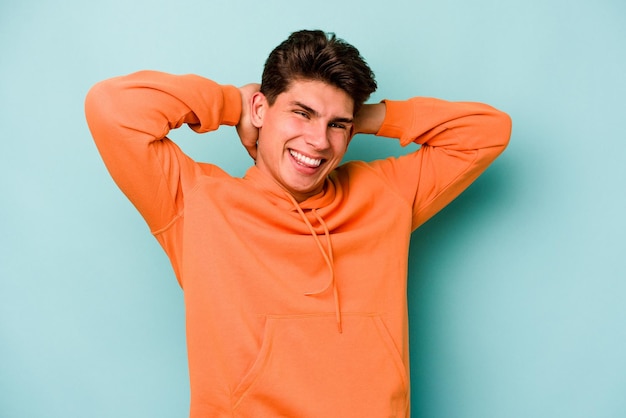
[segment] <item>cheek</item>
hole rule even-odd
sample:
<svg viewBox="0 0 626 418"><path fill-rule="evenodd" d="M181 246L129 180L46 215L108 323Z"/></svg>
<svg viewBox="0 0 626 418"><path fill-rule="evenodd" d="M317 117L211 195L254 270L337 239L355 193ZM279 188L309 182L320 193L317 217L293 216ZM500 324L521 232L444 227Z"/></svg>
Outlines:
<svg viewBox="0 0 626 418"><path fill-rule="evenodd" d="M333 148L334 154L342 158L346 151L349 143L349 139L347 135L337 135L336 137L332 138L331 139L333 146Z"/></svg>
<svg viewBox="0 0 626 418"><path fill-rule="evenodd" d="M290 118L283 118L283 119L275 121L271 124L267 126L273 127L266 132L266 136L270 136L276 143L281 142L285 142L293 138L301 135L304 129L301 122Z"/></svg>
<svg viewBox="0 0 626 418"><path fill-rule="evenodd" d="M301 120L296 119L298 118L286 118L285 120L281 121L280 130L284 137L287 138L294 137L302 135L306 128L305 123Z"/></svg>

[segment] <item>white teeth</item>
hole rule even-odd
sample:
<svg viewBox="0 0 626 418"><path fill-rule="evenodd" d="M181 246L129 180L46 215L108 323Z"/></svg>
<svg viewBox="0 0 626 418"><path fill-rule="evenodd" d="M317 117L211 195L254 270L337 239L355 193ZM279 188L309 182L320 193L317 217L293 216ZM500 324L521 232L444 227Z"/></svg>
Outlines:
<svg viewBox="0 0 626 418"><path fill-rule="evenodd" d="M317 167L321 164L322 160L320 159L313 159L303 155L293 150L290 150L290 153L296 160L304 165L312 167Z"/></svg>

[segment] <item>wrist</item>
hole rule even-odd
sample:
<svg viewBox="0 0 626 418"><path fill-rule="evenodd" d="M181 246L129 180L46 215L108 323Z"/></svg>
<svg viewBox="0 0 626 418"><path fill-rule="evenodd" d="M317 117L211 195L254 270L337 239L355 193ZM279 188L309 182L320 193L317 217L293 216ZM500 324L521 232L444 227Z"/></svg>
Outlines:
<svg viewBox="0 0 626 418"><path fill-rule="evenodd" d="M382 125L386 114L386 106L384 102L379 103L362 105L354 119L354 133L356 134L360 133L365 134L376 134Z"/></svg>
<svg viewBox="0 0 626 418"><path fill-rule="evenodd" d="M221 85L223 101L223 113L221 117L221 125L227 125L234 126L239 123L242 111L242 104L240 91L237 87L230 85Z"/></svg>

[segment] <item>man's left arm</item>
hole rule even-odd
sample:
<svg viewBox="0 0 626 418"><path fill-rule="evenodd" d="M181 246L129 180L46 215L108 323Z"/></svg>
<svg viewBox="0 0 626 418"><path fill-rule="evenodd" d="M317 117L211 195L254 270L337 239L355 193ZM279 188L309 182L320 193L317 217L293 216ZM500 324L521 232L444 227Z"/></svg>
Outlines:
<svg viewBox="0 0 626 418"><path fill-rule="evenodd" d="M354 133L374 133L379 136L398 138L403 147L413 142L421 145L420 149L411 154L395 159L389 159L372 163L413 207L413 228L417 228L455 198L474 181L507 146L511 131L511 120L507 114L485 104L468 102L450 102L438 99L417 97L404 101L387 101L377 104L363 106L355 117Z"/></svg>

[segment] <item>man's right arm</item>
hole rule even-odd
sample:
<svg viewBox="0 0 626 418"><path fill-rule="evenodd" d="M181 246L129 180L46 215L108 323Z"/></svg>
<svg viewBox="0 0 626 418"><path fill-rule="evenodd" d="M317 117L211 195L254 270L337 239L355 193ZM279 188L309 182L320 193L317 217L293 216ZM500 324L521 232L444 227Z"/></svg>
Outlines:
<svg viewBox="0 0 626 418"><path fill-rule="evenodd" d="M99 151L114 180L145 218L153 232L165 227L182 209L182 189L192 184L200 168L172 142L167 137L168 132L185 124L199 133L215 130L221 125L236 125L240 119L242 96L238 88L232 86L220 85L210 80L194 75L179 76L151 71L144 71L103 81L94 86L87 95L85 109L88 124Z"/></svg>

